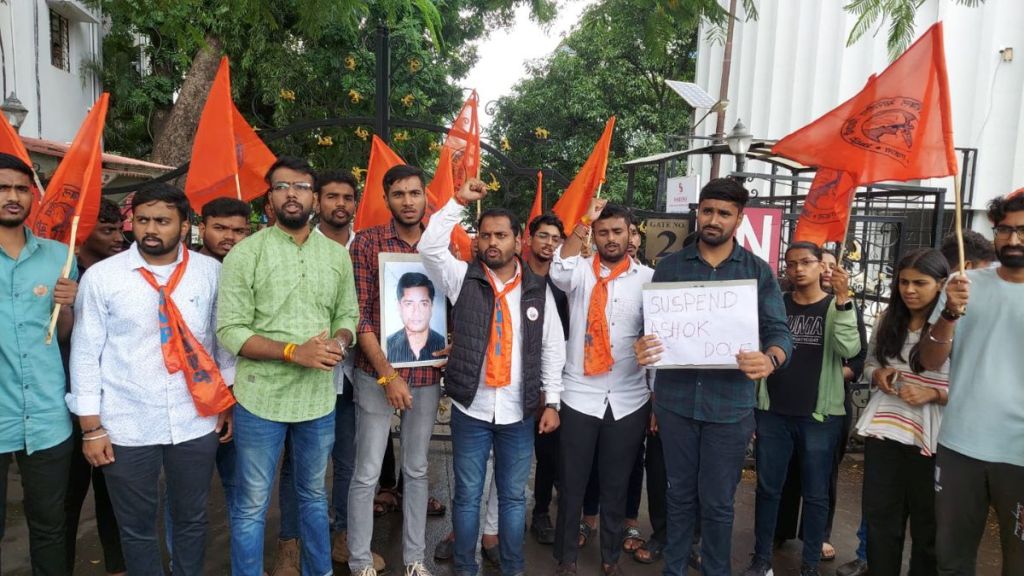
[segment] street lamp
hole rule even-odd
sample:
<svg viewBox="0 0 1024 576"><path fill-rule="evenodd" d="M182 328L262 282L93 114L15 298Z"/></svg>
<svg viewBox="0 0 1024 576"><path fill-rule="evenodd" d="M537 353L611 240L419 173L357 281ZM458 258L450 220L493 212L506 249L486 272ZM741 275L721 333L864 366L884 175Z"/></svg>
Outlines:
<svg viewBox="0 0 1024 576"><path fill-rule="evenodd" d="M752 143L753 137L749 130L739 118L732 130L726 137L726 141L732 154L736 157L736 172L742 172L745 167L746 155Z"/></svg>
<svg viewBox="0 0 1024 576"><path fill-rule="evenodd" d="M4 115L16 132L20 129L29 111L21 102L13 91L0 105L0 110L2 110Z"/></svg>

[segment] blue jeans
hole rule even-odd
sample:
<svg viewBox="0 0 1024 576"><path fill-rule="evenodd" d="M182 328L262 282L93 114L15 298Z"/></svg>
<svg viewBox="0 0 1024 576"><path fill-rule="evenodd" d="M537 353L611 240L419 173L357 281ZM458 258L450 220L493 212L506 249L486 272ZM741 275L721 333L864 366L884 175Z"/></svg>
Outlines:
<svg viewBox="0 0 1024 576"><path fill-rule="evenodd" d="M355 455L355 406L353 400L353 391L351 382L346 380L345 393L337 395L335 415L334 444L331 455L333 464L333 478L331 498L333 502L334 516L331 526L332 532L347 532L347 508L349 485L353 474ZM299 538L298 512L292 471L290 442L286 440L279 489L280 514L281 512L279 539L284 540Z"/></svg>
<svg viewBox="0 0 1024 576"><path fill-rule="evenodd" d="M855 554L858 560L867 561L867 527L866 520L863 516L857 533L859 544Z"/></svg>
<svg viewBox="0 0 1024 576"><path fill-rule="evenodd" d="M730 564L735 493L740 480L747 447L754 430L754 418L752 414L735 423L715 423L686 418L657 405L655 409L665 462L667 482L666 500L668 517L663 576L678 576L686 573L696 525L700 521L702 567L704 576L731 576Z"/></svg>
<svg viewBox="0 0 1024 576"><path fill-rule="evenodd" d="M231 547L232 575L237 576L262 576L264 535L266 515L275 474L286 436L290 438L292 451L291 469L294 476L301 543L301 568L304 575L317 576L332 573L327 497L325 486L326 466L334 441L334 412L310 421L289 423L266 420L251 413L239 403L234 409L236 460L236 491L231 522Z"/></svg>
<svg viewBox="0 0 1024 576"><path fill-rule="evenodd" d="M477 543L480 533L480 507L489 456L493 447L494 454L494 473L498 489L501 568L502 575L509 576L524 572L523 546L526 508L526 487L533 458L534 438L534 418L530 416L515 424L499 425L469 417L456 407L452 408L451 422L455 480L452 518L455 537L454 553L456 574L474 576L479 572L476 559Z"/></svg>
<svg viewBox="0 0 1024 576"><path fill-rule="evenodd" d="M820 563L822 542L827 528L829 505L829 489L834 456L843 421L843 416L829 416L822 422L810 417L784 416L768 411L756 410L755 414L757 425L756 459L757 465L757 484L755 518L755 556L771 563L773 541L781 494L793 452L797 452L800 465L801 494L803 501L803 564L814 568Z"/></svg>

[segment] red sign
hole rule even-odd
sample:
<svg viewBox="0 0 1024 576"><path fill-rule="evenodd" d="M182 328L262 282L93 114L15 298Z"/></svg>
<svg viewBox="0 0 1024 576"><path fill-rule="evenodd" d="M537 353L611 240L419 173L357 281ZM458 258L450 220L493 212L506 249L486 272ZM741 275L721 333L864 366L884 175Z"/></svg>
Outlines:
<svg viewBox="0 0 1024 576"><path fill-rule="evenodd" d="M781 234L783 215L783 209L771 208L748 207L743 210L743 219L736 231L735 236L740 245L749 250L769 264L773 272L777 272L780 255Z"/></svg>

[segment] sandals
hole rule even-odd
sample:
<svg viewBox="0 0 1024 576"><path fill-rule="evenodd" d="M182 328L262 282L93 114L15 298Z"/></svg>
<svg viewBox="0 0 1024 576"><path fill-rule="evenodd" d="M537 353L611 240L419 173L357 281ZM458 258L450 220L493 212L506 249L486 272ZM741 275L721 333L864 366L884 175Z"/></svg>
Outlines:
<svg viewBox="0 0 1024 576"><path fill-rule="evenodd" d="M579 526L578 547L581 548L586 545L595 529L596 528L592 526L585 521L581 520Z"/></svg>
<svg viewBox="0 0 1024 576"><path fill-rule="evenodd" d="M821 561L831 561L835 560L836 556L836 551L832 544L828 542L823 542L822 544Z"/></svg>
<svg viewBox="0 0 1024 576"><path fill-rule="evenodd" d="M642 546L634 551L632 555L634 561L643 564L652 564L662 560L665 544L653 539L648 541Z"/></svg>
<svg viewBox="0 0 1024 576"><path fill-rule="evenodd" d="M642 536L640 530L635 526L625 526L623 536L622 548L626 552L631 554L635 552L646 544L646 540Z"/></svg>
<svg viewBox="0 0 1024 576"><path fill-rule="evenodd" d="M375 497L373 503L373 511L374 517L380 517L399 509L402 502L402 496L400 492L392 488L381 488Z"/></svg>

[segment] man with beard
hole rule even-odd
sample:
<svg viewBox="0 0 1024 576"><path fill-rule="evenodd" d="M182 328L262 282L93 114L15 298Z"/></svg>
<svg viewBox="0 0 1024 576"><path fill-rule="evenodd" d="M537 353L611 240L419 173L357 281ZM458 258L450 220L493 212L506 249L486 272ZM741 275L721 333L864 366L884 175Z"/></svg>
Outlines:
<svg viewBox="0 0 1024 576"><path fill-rule="evenodd" d="M203 206L199 228L199 234L202 241L200 253L222 261L226 255L233 247L251 234L251 226L249 220L251 213L251 209L248 203L234 198L223 197L212 200Z"/></svg>
<svg viewBox="0 0 1024 576"><path fill-rule="evenodd" d="M633 345L643 330L642 285L651 281L653 271L634 262L628 254L631 216L626 208L596 198L554 258L550 279L568 295L572 316L580 320L570 326L566 365L563 374L563 400L559 474L561 492L555 547L559 575L576 574L578 522L592 465L598 466L602 570L603 574L621 574L618 564L629 480L649 422L650 394L644 372L637 363ZM581 258L578 254L591 229L598 253L592 258Z"/></svg>
<svg viewBox="0 0 1024 576"><path fill-rule="evenodd" d="M534 492L534 505L530 529L538 543L550 545L555 543L555 529L549 514L553 491L558 475L560 433L559 428L547 434L541 434L538 426L535 430L535 444L536 466ZM553 283L548 275L554 254L565 238L563 224L552 212L537 217L529 223L529 238L530 244L526 263L535 274L546 278L554 299L564 334L569 335L569 323L568 300L566 294Z"/></svg>
<svg viewBox="0 0 1024 576"><path fill-rule="evenodd" d="M217 344L214 333L219 264L213 259L189 251L181 244L189 229L189 204L183 192L163 183L138 191L133 198L133 229L137 241L126 251L93 265L84 277L76 303L76 324L71 347L71 391L66 401L71 411L79 416L85 459L93 466L102 467L120 529L127 572L134 574L162 574L162 557L155 524L161 472L166 479L175 545L172 558L175 573L202 574L207 522L206 502L221 430L226 438L231 438L231 409L214 416L202 416L197 408L193 381L217 390L226 407L232 403L225 383L233 380L234 358ZM214 357L223 372L211 364Z"/></svg>
<svg viewBox="0 0 1024 576"><path fill-rule="evenodd" d="M455 332L446 371L447 391L454 404L451 419L455 477L453 524L455 535L455 575L476 576L476 540L479 533L479 510L488 458L494 452L494 475L498 492L501 572L505 576L524 574L523 543L525 516L525 490L532 459L535 418L543 392L545 407L540 417L539 432L544 435L558 428L562 371L565 355L564 338L554 299L545 279L515 257L521 245L521 229L516 215L505 209L490 209L479 216L477 240L478 258L470 264L456 259L448 250L450 232L460 220L464 207L486 196L486 184L476 178L466 181L455 197L434 215L419 245L429 274L437 278L453 307L452 320Z"/></svg>
<svg viewBox="0 0 1024 576"><path fill-rule="evenodd" d="M103 552L106 572L111 575L124 574L125 566L117 522L111 503L102 469L92 467L85 458L82 450L81 427L73 417L73 438L75 445L71 462L67 495L64 503L66 535L66 563L69 574L74 568L77 535L81 510L91 484L93 488L97 528ZM79 277L95 263L122 252L126 247L123 231L123 217L119 205L108 199L102 198L96 226L79 248L77 258ZM62 345L61 350L67 372L70 350L69 345Z"/></svg>
<svg viewBox="0 0 1024 576"><path fill-rule="evenodd" d="M737 353L737 369L716 370L694 369L658 369L655 383L654 411L662 441L667 474L668 541L664 552L666 576L682 574L689 556L696 520L700 518L702 569L707 576L729 576L735 491L739 481L747 447L754 430L755 382L769 375L786 362L792 348L783 300L775 276L767 264L733 239L750 193L741 184L730 178L711 179L701 190L697 212L698 240L658 262L653 278L653 282L706 281L756 279L760 350ZM635 344L639 365L649 365L658 362L662 349L656 335L646 335Z"/></svg>
<svg viewBox="0 0 1024 576"><path fill-rule="evenodd" d="M627 250L629 257L639 262L640 260L639 255L642 239L638 226L635 220L635 216L630 215L629 240Z"/></svg>
<svg viewBox="0 0 1024 576"><path fill-rule="evenodd" d="M379 275L379 253L416 253L423 231L422 221L427 205L423 174L419 168L398 164L383 175L385 200L392 214L391 222L361 231L351 247L360 306L358 337L361 354L357 357L354 383L356 410L356 456L348 503L348 526L349 566L352 574L359 576L376 576L378 568L370 549L373 526L373 500L390 434L391 419L395 409L401 411L402 472L404 477L403 518L403 560L406 576L429 576L424 561L426 517L429 497L428 450L440 396L440 369L430 366L394 369L380 347L381 335Z"/></svg>
<svg viewBox="0 0 1024 576"><path fill-rule="evenodd" d="M77 290L77 270L73 267L71 279L61 278L68 247L59 242L38 238L24 224L34 204L33 171L22 160L7 154L0 154L0 326L4 327L0 340L0 535L2 539L6 511L8 470L12 459L17 459L25 500L25 515L29 525L31 565L37 574L65 574L65 548L64 503L72 451L72 426L64 404L65 374L58 346L44 344L54 303L62 306L57 328L57 341L67 341L73 322L72 308Z"/></svg>
<svg viewBox="0 0 1024 576"><path fill-rule="evenodd" d="M935 369L950 358L949 396L939 435L935 475L938 573L943 576L975 574L977 549L984 531L990 506L995 511L1001 534L1003 576L1024 574L1024 388L1021 384L1019 358L1024 332L1024 188L989 202L988 217L993 226L995 252L1001 266L967 271L966 278L957 274L948 281L944 297L937 304L928 333L920 339L920 363L927 369Z"/></svg>
<svg viewBox="0 0 1024 576"><path fill-rule="evenodd" d="M309 221L317 201L313 170L303 159L280 157L267 172L268 198L276 218L274 225L260 231L233 248L224 261L218 305L218 339L239 357L235 391L236 461L237 494L231 520L232 573L239 576L262 576L265 518L277 466L287 436L290 443L292 471L297 494L302 573L325 574L332 572L328 510L325 480L327 463L334 441L336 391L332 371L344 359L353 343L358 314L350 259L344 247L311 230Z"/></svg>

